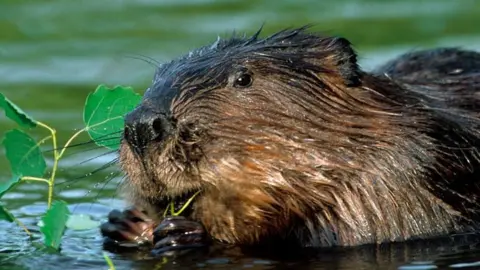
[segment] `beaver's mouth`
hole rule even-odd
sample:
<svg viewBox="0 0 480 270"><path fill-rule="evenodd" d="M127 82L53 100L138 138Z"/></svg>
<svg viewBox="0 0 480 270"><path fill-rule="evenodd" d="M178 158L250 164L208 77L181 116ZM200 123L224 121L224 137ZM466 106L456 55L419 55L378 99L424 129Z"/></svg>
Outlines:
<svg viewBox="0 0 480 270"><path fill-rule="evenodd" d="M189 216L193 209L194 201L197 199L201 192L201 190L193 190L182 194L173 198L167 199L165 200L166 204L166 208L163 216Z"/></svg>

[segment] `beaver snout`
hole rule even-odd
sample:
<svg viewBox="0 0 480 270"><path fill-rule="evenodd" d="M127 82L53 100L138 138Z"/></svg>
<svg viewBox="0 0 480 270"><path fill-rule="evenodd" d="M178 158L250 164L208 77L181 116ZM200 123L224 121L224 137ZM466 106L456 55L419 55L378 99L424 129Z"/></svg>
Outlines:
<svg viewBox="0 0 480 270"><path fill-rule="evenodd" d="M146 148L152 142L161 142L170 134L173 129L173 125L166 113L162 112L157 112L142 105L126 115L125 120L124 139L132 148L136 154L143 155Z"/></svg>

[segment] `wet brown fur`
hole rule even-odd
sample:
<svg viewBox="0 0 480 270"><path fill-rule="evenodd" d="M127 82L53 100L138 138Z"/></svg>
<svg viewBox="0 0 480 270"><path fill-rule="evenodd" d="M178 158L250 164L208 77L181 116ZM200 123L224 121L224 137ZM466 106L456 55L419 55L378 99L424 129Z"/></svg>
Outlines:
<svg viewBox="0 0 480 270"><path fill-rule="evenodd" d="M283 31L265 39L254 36L218 41L189 55L161 66L141 105L153 109L160 106L161 91L174 91L174 96L166 106L175 124L173 133L162 142L151 142L143 156L136 155L124 139L120 152L121 165L126 175L124 190L133 205L145 208L159 220L168 201L201 189L188 216L201 222L216 240L240 244L257 244L273 239L292 240L304 246L345 246L429 237L474 229L478 217L479 173L479 145L478 92L480 88L480 72L470 69L453 74L441 73L433 78L418 76L413 79L398 71L394 64L374 73L367 73L358 69L355 54L346 39L310 34L304 28ZM237 73L246 71L253 75L253 84L246 88L236 88L231 84Z"/></svg>

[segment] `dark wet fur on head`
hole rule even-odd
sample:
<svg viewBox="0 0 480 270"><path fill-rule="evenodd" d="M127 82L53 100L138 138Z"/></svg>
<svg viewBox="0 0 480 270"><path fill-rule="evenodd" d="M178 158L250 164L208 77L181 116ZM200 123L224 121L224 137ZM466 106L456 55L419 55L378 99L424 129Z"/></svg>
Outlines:
<svg viewBox="0 0 480 270"><path fill-rule="evenodd" d="M298 69L310 69L320 72L335 72L331 70L326 70L308 60L326 57L331 57L335 50L335 58L328 61L335 61L345 79L348 84L355 85L358 81L356 57L347 40L343 38L320 38L315 35L304 32L309 27L281 31L266 38L260 38L261 29L251 36L240 37L234 34L231 38L223 39L219 37L214 43L195 50L180 58L160 66L155 76L150 92L154 92L156 88L164 86L186 88L190 85L196 85L196 90L211 87L220 87L225 86L227 77L235 66L236 62L248 60L254 61L266 59L277 62L283 67L296 65ZM299 50L303 50L300 54Z"/></svg>
<svg viewBox="0 0 480 270"><path fill-rule="evenodd" d="M169 200L187 197L200 189L188 217L200 221L214 238L230 243L255 244L275 239L290 240L304 246L352 245L404 240L470 230L478 216L479 122L477 112L469 109L478 108L478 92L480 88L478 69L469 68L457 73L443 73L421 80L410 80L392 64L386 73L380 69L374 74L364 73L357 65L356 55L347 39L308 33L304 28L283 31L261 39L258 32L251 37L221 39L160 67L137 112L153 112L165 121L161 140L153 140L143 148L143 155L135 154L130 144L124 140L120 152L120 160L127 177L123 188L132 204L145 208L158 218ZM250 74L253 79L252 84L244 88L234 84L240 74ZM446 54L430 60L431 67L443 65L447 71L450 62L441 61ZM470 61L468 57L457 61Z"/></svg>

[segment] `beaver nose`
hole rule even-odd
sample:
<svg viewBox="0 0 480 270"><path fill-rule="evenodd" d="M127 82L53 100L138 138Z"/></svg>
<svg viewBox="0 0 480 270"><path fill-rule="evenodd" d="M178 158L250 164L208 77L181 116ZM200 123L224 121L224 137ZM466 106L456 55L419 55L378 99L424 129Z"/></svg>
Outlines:
<svg viewBox="0 0 480 270"><path fill-rule="evenodd" d="M172 131L172 125L168 118L169 118L166 113L156 112L150 109L141 106L126 115L124 121L125 121L124 138L132 147L137 154L143 155L145 150L149 143L162 141Z"/></svg>

